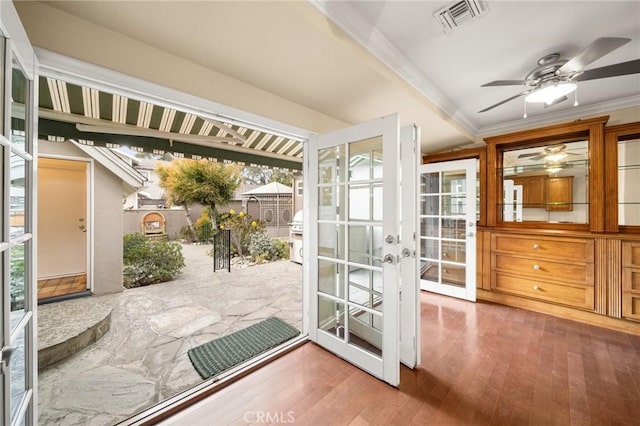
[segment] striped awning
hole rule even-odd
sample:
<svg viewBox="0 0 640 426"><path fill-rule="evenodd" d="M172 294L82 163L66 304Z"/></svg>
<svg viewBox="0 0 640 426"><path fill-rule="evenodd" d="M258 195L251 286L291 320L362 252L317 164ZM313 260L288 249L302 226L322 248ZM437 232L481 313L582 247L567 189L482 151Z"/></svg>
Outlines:
<svg viewBox="0 0 640 426"><path fill-rule="evenodd" d="M124 145L135 151L163 154L168 152L178 158L210 159L216 161L235 162L247 165L259 165L287 169L302 169L302 142L262 131L231 124L186 112L77 85L49 77L39 77L39 137L55 141L62 141L70 139L83 144L116 148Z"/></svg>

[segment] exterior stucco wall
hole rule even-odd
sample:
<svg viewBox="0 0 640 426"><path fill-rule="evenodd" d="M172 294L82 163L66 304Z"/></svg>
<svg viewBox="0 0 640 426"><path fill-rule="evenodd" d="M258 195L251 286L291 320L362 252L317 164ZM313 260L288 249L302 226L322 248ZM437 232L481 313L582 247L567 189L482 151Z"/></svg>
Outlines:
<svg viewBox="0 0 640 426"><path fill-rule="evenodd" d="M123 226L122 203L122 181L103 166L94 161L93 170L92 187L94 191L93 198L93 223L89 222L90 232L93 232L93 292L97 295L118 292L123 290L122 281L122 235L120 231ZM51 155L78 158L89 158L84 152L67 142L62 143L39 140L39 155L44 156Z"/></svg>
<svg viewBox="0 0 640 426"><path fill-rule="evenodd" d="M184 209L151 209L147 207L143 209L125 209L123 221L123 234L129 234L137 232L142 232L142 218L147 214L151 212L157 212L162 214L165 218L165 231L169 240L179 240L179 236L181 228L187 225L186 215ZM232 202L225 206L217 206L218 212L225 213L232 209L238 212L242 210L242 201L232 201ZM194 225L203 210L203 206L198 205L189 208L189 216Z"/></svg>

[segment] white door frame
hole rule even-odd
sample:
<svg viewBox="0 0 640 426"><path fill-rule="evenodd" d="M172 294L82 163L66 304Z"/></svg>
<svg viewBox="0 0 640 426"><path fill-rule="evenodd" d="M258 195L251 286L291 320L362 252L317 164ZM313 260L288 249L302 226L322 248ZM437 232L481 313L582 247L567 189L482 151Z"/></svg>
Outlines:
<svg viewBox="0 0 640 426"><path fill-rule="evenodd" d="M0 308L0 362L4 365L0 374L0 423L8 425L26 424L30 426L37 423L37 318L36 314L37 300L36 270L37 234L35 227L37 204L37 110L38 86L37 63L34 53L16 10L12 2L2 1L0 5L0 31L4 45L3 57L1 61L4 89L1 109L3 125L0 133L1 157L3 162L2 199L2 217L0 237L0 260L2 264L2 294ZM11 172L10 153L24 161L24 230L11 235L10 222L10 186ZM22 309L14 311L16 323L11 324L11 283L10 258L11 248L24 245L24 306L22 315L17 317ZM12 109L12 72L14 60L25 77L25 105ZM24 114L25 137L23 146L12 142L12 116L19 111ZM16 405L11 407L12 390L17 391Z"/></svg>
<svg viewBox="0 0 640 426"><path fill-rule="evenodd" d="M94 225L95 221L94 216L94 173L95 161L91 158L51 154L39 154L39 158L55 159L87 163L86 190L86 226L87 230L86 237L86 263L87 289L94 292L94 262L95 232Z"/></svg>

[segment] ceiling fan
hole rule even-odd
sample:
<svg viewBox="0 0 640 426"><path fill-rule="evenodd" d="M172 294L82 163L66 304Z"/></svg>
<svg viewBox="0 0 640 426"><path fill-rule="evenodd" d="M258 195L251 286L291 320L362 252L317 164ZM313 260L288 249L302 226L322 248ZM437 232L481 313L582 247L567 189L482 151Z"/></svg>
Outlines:
<svg viewBox="0 0 640 426"><path fill-rule="evenodd" d="M578 156L582 154L565 151L566 145L562 144L553 146L545 147L542 151L529 153L525 153L518 155L517 159L524 158L528 158L535 161L543 159L549 162L558 162L563 159L570 155L576 155Z"/></svg>
<svg viewBox="0 0 640 426"><path fill-rule="evenodd" d="M587 70L585 67L632 40L628 38L612 37L603 37L597 39L572 58L568 59L560 59L560 53L553 53L545 56L537 61L538 66L528 73L523 80L497 80L482 85L481 87L521 85L528 86L528 89L477 112L485 112L518 98L526 95L525 102L544 102L546 108L567 100L567 95L576 90L576 82L640 73L640 59Z"/></svg>

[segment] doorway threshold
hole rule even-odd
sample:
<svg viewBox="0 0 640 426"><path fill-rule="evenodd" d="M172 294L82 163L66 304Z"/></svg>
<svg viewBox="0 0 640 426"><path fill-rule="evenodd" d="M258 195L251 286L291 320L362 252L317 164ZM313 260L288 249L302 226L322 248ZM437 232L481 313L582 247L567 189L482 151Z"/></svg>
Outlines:
<svg viewBox="0 0 640 426"><path fill-rule="evenodd" d="M304 335L291 340L221 374L206 380L190 389L160 403L118 424L120 426L145 426L157 424L162 421L168 419L172 416L221 390L269 363L298 348L310 341L308 335Z"/></svg>

